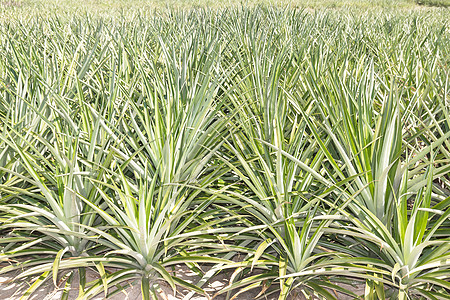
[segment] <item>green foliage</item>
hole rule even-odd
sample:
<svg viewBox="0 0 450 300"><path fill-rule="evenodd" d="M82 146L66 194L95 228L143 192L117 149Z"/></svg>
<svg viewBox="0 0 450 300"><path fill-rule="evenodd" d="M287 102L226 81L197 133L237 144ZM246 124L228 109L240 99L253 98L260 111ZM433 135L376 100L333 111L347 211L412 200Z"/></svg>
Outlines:
<svg viewBox="0 0 450 300"><path fill-rule="evenodd" d="M430 6L445 7L450 7L450 1L448 0L416 0L417 4L422 5Z"/></svg>
<svg viewBox="0 0 450 300"><path fill-rule="evenodd" d="M298 293L312 298L339 299L339 293L369 299L445 299L450 292L450 169L449 30L445 22L450 17L447 10L397 12L379 11L343 13L337 10L307 10L261 6L216 10L166 11L160 14L133 13L106 17L99 14L12 19L0 22L0 107L0 246L1 274L22 269L15 280L29 277L32 283L24 299L48 281L69 288L79 282L79 299L89 299L101 293L110 296L130 282L141 285L143 299L157 299L164 281L174 290L187 287L193 293L207 294L202 287L220 271L230 271L229 285L218 292L230 299L255 288L261 298L274 293L281 300ZM185 265L201 277L192 284L176 277L171 270L174 265ZM365 284L365 295L358 295L345 288L347 283ZM86 267L99 273L98 280L87 281Z"/></svg>

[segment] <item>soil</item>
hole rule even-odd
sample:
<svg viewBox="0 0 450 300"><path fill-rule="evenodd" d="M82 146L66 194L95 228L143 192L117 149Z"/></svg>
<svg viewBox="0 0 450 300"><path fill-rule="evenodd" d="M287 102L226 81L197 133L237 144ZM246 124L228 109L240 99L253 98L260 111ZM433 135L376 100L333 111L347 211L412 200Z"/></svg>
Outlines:
<svg viewBox="0 0 450 300"><path fill-rule="evenodd" d="M0 276L0 300L18 300L27 289L33 282L23 281L19 282L13 280L17 273L7 273ZM50 279L31 295L30 300L47 300L60 299L63 292L64 282L61 282L60 286L55 286L52 280ZM169 285L165 283L160 283L161 289L159 294L160 300L209 300L207 296L189 293L187 290L177 289L177 294L173 296L173 292ZM128 287L107 299L114 300L141 300L141 294L140 285L136 283L130 282ZM228 285L228 280L229 274L220 274L216 276L206 285L202 287L211 297ZM191 283L196 283L200 278L186 267L176 266L175 272L178 277ZM235 300L252 300L261 292L261 288L259 287L236 296ZM364 293L364 286L360 285L355 287L349 286L345 287L360 295ZM78 289L74 288L69 291L69 300L75 300L78 295ZM98 275L93 271L87 271L87 281L98 279ZM296 294L294 290L289 300L300 300L307 299L302 295ZM336 295L338 300L348 300L353 298L331 291ZM262 300L276 300L279 295L273 294L262 298ZM213 300L226 300L226 295L217 295ZM105 299L103 293L93 298L97 300ZM72 287L78 287L78 282L73 282Z"/></svg>

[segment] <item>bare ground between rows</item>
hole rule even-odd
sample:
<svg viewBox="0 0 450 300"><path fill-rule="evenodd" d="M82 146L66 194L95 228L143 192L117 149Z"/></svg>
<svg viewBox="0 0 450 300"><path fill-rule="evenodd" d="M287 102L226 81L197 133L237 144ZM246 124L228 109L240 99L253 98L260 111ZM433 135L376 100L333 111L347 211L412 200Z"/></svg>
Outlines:
<svg viewBox="0 0 450 300"><path fill-rule="evenodd" d="M25 280L19 281L14 279L18 272L11 272L6 274L0 275L0 300L18 300L24 292L28 289L32 282ZM60 299L63 292L64 282L62 279L56 287L50 278L37 290L31 295L30 300L47 300ZM123 290L107 298L113 300L137 300L141 299L140 283L136 282L130 282L125 285ZM224 288L229 284L229 278L231 274L229 273L221 273L211 278L209 282L202 287L208 294L211 297ZM159 284L161 288L159 296L160 300L186 300L185 296L189 294L188 290L177 288L177 293L175 296L170 286L164 281ZM177 265L174 271L177 277L191 283L197 283L201 278L185 266ZM236 296L235 300L248 300L255 299L261 291L261 288L256 288ZM69 292L68 300L75 300L78 295L78 281L74 279L73 288ZM353 286L345 285L346 288L359 295L363 294L364 290L364 285L359 285ZM87 282L98 279L98 275L95 271L87 269ZM302 300L306 298L294 291L288 300ZM208 300L207 296L195 294L189 299L196 300ZM353 298L333 291L339 300L348 300ZM274 300L278 299L278 294L267 295L262 299L269 300ZM226 295L217 295L213 300L226 300ZM99 294L94 299L96 300L105 299L104 294ZM114 287L110 291L114 291Z"/></svg>

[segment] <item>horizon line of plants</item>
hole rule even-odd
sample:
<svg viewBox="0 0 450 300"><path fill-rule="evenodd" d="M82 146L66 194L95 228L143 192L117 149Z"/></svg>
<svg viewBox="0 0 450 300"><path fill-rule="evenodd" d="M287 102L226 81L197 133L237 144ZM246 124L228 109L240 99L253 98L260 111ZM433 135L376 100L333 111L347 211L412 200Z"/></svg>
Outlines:
<svg viewBox="0 0 450 300"><path fill-rule="evenodd" d="M171 285L174 294L181 288L191 290L183 299L190 299L195 293L236 299L251 289L258 289L258 299L273 295L281 300L300 294L311 299L338 299L342 295L363 299L450 299L450 155L449 44L448 11L356 14L333 11L310 12L267 7L177 12L162 16L136 16L131 20L83 16L0 22L0 218L0 274L21 270L14 279L33 278L21 298L26 299L46 282L54 282L66 300L75 284L79 289L78 299L89 299L103 292L106 298L119 292L130 282L140 283L143 299L157 299L162 296L161 281ZM202 288L219 272L228 272L229 284L215 295L210 295ZM199 276L199 280L188 284L173 273L175 265L183 265ZM353 284L365 284L365 295L357 295L346 287ZM99 279L87 281L87 268L99 273Z"/></svg>

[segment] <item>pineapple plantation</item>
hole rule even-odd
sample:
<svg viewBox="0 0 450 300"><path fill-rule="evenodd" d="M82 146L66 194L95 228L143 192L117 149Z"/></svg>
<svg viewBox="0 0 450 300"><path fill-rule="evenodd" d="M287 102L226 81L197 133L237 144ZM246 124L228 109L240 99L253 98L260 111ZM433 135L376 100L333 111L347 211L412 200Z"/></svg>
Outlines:
<svg viewBox="0 0 450 300"><path fill-rule="evenodd" d="M8 299L33 299L42 286L54 285L62 299L102 299L117 296L130 285L139 287L142 299L251 299L272 299L450 299L450 11L445 8L422 7L408 1L342 2L339 7L330 2L291 2L240 5L236 0L223 3L200 3L154 1L152 9L146 1L117 1L111 10L97 2L87 1L88 10L78 10L73 1L49 1L0 2L0 276L10 276L9 284L25 281L27 285ZM227 282L213 294L206 288L219 275ZM197 276L192 281L176 274L179 267Z"/></svg>

